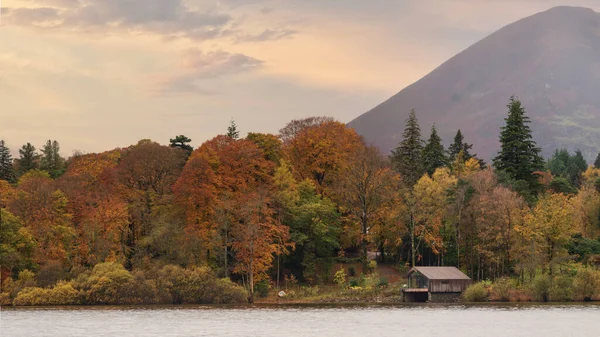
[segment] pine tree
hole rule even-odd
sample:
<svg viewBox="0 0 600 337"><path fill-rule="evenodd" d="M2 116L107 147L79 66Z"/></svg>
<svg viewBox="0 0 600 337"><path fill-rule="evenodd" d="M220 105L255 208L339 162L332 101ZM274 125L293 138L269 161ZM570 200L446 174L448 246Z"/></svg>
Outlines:
<svg viewBox="0 0 600 337"><path fill-rule="evenodd" d="M464 143L464 137L460 129L459 129L455 135L453 143L449 146L448 151L448 157L450 162L454 162L456 160L456 156L462 151L464 156L465 161L473 157L472 156L469 151L472 148L473 144Z"/></svg>
<svg viewBox="0 0 600 337"><path fill-rule="evenodd" d="M600 153L599 153L596 158L594 163L594 167L600 169Z"/></svg>
<svg viewBox="0 0 600 337"><path fill-rule="evenodd" d="M174 147L183 149L184 150L189 153L193 152L193 147L188 144L193 140L183 135L179 135L174 138L175 139L170 139L170 147Z"/></svg>
<svg viewBox="0 0 600 337"><path fill-rule="evenodd" d="M13 162L11 154L9 148L5 146L4 140L0 140L0 179L5 180L11 183L15 181L15 177L13 167Z"/></svg>
<svg viewBox="0 0 600 337"><path fill-rule="evenodd" d="M532 173L543 168L543 160L540 154L541 150L532 139L531 130L529 126L530 120L526 115L525 109L522 106L520 101L512 96L507 106L509 110L508 116L505 120L505 126L502 127L500 136L501 150L496 158L493 159L494 167L498 170L502 171L515 181L525 181L529 186L530 190L536 186L538 180Z"/></svg>
<svg viewBox="0 0 600 337"><path fill-rule="evenodd" d="M228 128L227 136L235 140L239 139L239 131L237 130L237 126L234 120L231 120L230 125Z"/></svg>
<svg viewBox="0 0 600 337"><path fill-rule="evenodd" d="M30 143L25 144L27 145L23 145L21 149L19 149L20 158L16 160L17 164L17 172L20 177L27 172L34 169L38 168L38 163L40 155L36 152L36 148Z"/></svg>
<svg viewBox="0 0 600 337"><path fill-rule="evenodd" d="M422 153L424 169L431 176L437 168L445 166L449 163L443 146L442 141L437 132L434 124L431 129L431 134L424 148Z"/></svg>
<svg viewBox="0 0 600 337"><path fill-rule="evenodd" d="M424 173L422 158L423 145L423 141L421 138L420 130L414 109L410 111L403 134L403 139L395 150L392 151L391 160L395 170L401 174L403 180L407 185L412 187Z"/></svg>
<svg viewBox="0 0 600 337"><path fill-rule="evenodd" d="M42 149L42 153L40 163L40 169L48 172L52 178L56 178L64 173L65 165L65 160L61 157L59 153L60 149L59 143L55 141L48 140Z"/></svg>

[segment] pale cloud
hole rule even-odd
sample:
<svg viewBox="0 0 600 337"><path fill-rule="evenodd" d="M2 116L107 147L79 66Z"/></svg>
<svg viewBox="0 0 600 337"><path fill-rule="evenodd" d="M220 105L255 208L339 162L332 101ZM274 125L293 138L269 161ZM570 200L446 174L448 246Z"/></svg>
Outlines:
<svg viewBox="0 0 600 337"><path fill-rule="evenodd" d="M158 85L154 92L158 94L186 93L203 94L215 94L215 90L207 89L201 85L207 85L207 80L218 78L223 76L234 75L255 70L260 68L264 62L255 58L239 53L231 53L220 50L218 51L204 52L197 49L194 48L183 51L181 65L178 75L171 75L165 78L158 80Z"/></svg>

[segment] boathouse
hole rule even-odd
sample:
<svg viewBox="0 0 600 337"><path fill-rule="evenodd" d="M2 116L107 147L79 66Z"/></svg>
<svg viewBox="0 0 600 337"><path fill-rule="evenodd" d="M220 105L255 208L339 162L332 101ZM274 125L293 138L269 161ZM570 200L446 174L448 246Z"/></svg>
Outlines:
<svg viewBox="0 0 600 337"><path fill-rule="evenodd" d="M407 274L408 283L406 287L402 289L402 297L404 302L455 302L460 301L462 293L473 281L465 274L455 267L413 267Z"/></svg>

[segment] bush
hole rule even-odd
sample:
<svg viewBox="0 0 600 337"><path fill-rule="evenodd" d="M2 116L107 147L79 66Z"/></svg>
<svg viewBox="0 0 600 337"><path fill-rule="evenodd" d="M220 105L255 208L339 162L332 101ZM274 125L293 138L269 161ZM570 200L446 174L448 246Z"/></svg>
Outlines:
<svg viewBox="0 0 600 337"><path fill-rule="evenodd" d="M147 280L143 272L141 271L136 271L133 276L119 291L120 296L119 303L124 304L154 304L159 302L158 293L155 280Z"/></svg>
<svg viewBox="0 0 600 337"><path fill-rule="evenodd" d="M81 294L86 304L119 304L126 284L132 280L133 276L119 263L101 263L96 265L93 269L88 279L84 281L82 285ZM86 275L82 274L80 277Z"/></svg>
<svg viewBox="0 0 600 337"><path fill-rule="evenodd" d="M269 290L269 283L265 280L260 280L254 287L254 289L258 296L262 298L266 298L268 296Z"/></svg>
<svg viewBox="0 0 600 337"><path fill-rule="evenodd" d="M560 275L555 278L552 286L550 290L550 299L553 301L571 301L573 298L573 278L569 276L565 275Z"/></svg>
<svg viewBox="0 0 600 337"><path fill-rule="evenodd" d="M600 293L600 272L587 267L578 270L578 271L573 281L573 285L574 295L581 298L585 301L591 301L594 296Z"/></svg>
<svg viewBox="0 0 600 337"><path fill-rule="evenodd" d="M349 276L352 277L356 276L356 270L354 266L350 266L348 269Z"/></svg>
<svg viewBox="0 0 600 337"><path fill-rule="evenodd" d="M388 279L385 277L380 277L379 281L378 286L383 287L389 286L388 285Z"/></svg>
<svg viewBox="0 0 600 337"><path fill-rule="evenodd" d="M546 302L550 299L550 291L551 285L549 277L544 275L536 276L531 285L531 290L533 298L537 301L541 301Z"/></svg>
<svg viewBox="0 0 600 337"><path fill-rule="evenodd" d="M489 300L489 289L488 291L489 282L479 282L469 286L465 291L463 295L464 300L468 302L483 302Z"/></svg>
<svg viewBox="0 0 600 337"><path fill-rule="evenodd" d="M354 279L355 280L350 280L349 285L351 287L359 287L359 281Z"/></svg>
<svg viewBox="0 0 600 337"><path fill-rule="evenodd" d="M501 301L509 301L510 299L510 293L513 288L513 285L510 279L506 277L504 277L499 279L493 284L492 289L492 295L497 299Z"/></svg>
<svg viewBox="0 0 600 337"><path fill-rule="evenodd" d="M334 278L334 283L343 288L346 284L346 273L344 268L343 267L339 267L341 268L335 273Z"/></svg>
<svg viewBox="0 0 600 337"><path fill-rule="evenodd" d="M0 306L7 306L12 304L11 297L10 299L10 294L6 292L2 292L4 293L0 293Z"/></svg>

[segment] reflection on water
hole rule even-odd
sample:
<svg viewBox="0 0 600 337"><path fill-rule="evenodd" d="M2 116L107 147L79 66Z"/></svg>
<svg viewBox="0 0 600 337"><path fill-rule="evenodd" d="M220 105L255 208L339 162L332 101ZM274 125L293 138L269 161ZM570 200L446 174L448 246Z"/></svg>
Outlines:
<svg viewBox="0 0 600 337"><path fill-rule="evenodd" d="M600 304L535 305L531 304L445 305L422 304L397 306L385 305L329 305L201 306L104 307L66 307L11 309L2 308L0 315L2 337L15 336L205 336L287 336L404 336L541 336L545 337L564 336L600 336Z"/></svg>

